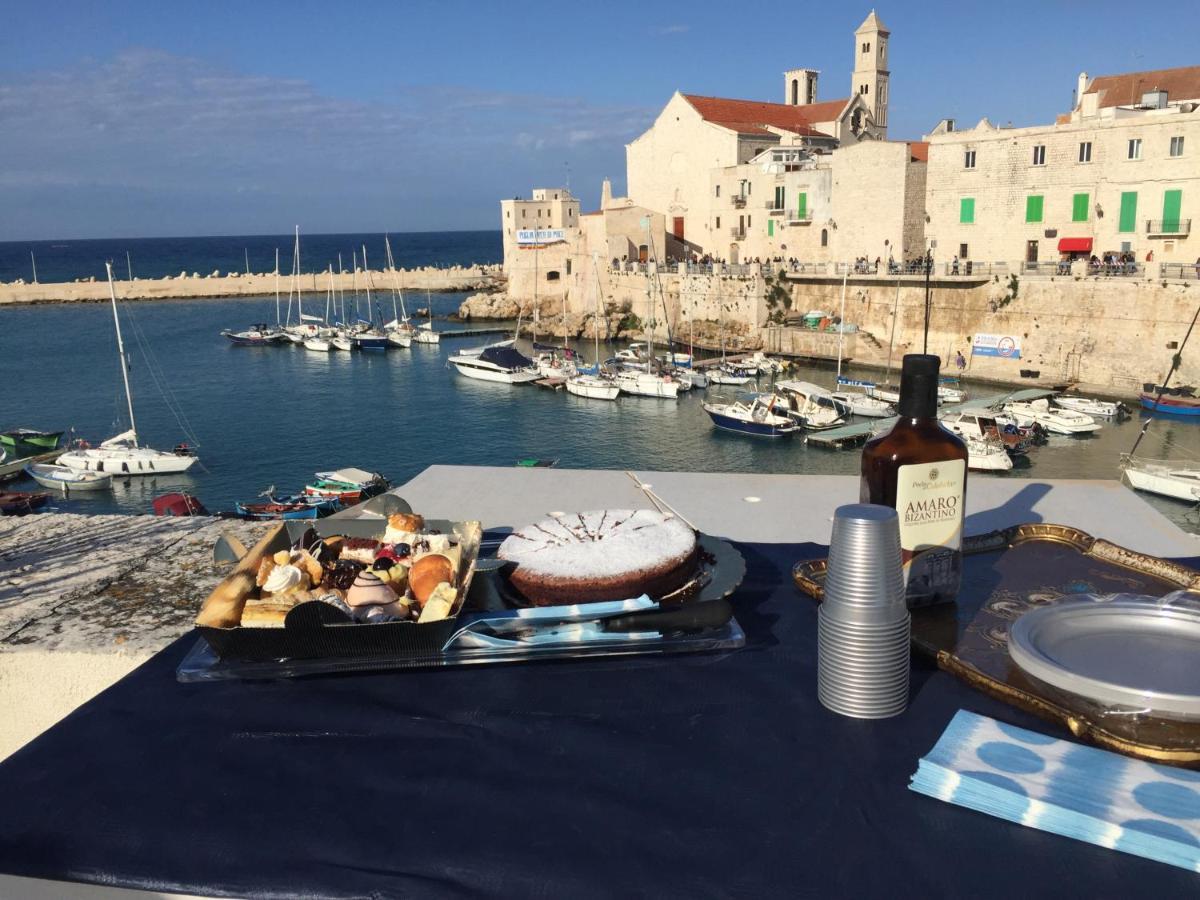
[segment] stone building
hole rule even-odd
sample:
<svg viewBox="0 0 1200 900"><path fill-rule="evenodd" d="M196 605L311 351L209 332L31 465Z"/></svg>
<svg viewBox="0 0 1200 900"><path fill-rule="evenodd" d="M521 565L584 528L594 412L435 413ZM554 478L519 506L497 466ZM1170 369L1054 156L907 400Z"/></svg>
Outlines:
<svg viewBox="0 0 1200 900"><path fill-rule="evenodd" d="M1014 272L1077 257L1133 254L1139 263L1193 263L1200 255L1200 245L1191 234L1192 220L1200 211L1200 66L1089 78L1085 72L1079 78L1074 109L1051 124L1023 128L997 127L985 118L973 128L961 131L945 120L929 138L926 234L940 263L954 259L1007 263Z"/></svg>
<svg viewBox="0 0 1200 900"><path fill-rule="evenodd" d="M570 248L578 242L580 223L580 201L565 188L534 188L529 199L517 198L501 201L501 216L504 259L503 270L508 279L510 297L538 296L561 297L570 271Z"/></svg>
<svg viewBox="0 0 1200 900"><path fill-rule="evenodd" d="M727 258L750 255L740 245L740 234L754 230L754 213L741 213L749 222L725 221L729 198L720 196L725 180L714 183L714 171L761 161L764 153L774 149L798 151L816 155L869 140L885 140L889 81L888 58L889 32L873 11L855 32L855 62L849 98L824 101L818 99L819 71L797 68L784 73L784 104L675 93L648 130L626 146L628 193L636 204L665 213L674 255L709 252ZM722 227L715 226L717 216L722 217Z"/></svg>

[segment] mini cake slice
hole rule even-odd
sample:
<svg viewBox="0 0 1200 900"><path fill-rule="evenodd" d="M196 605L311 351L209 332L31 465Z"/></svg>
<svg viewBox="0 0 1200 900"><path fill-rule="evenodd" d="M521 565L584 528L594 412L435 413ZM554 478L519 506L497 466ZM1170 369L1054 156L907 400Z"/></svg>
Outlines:
<svg viewBox="0 0 1200 900"><path fill-rule="evenodd" d="M698 550L695 530L678 518L651 510L607 510L558 515L525 527L507 537L498 550L497 557L516 565L509 582L535 606L557 605L627 599L645 594L658 598L686 584L696 571Z"/></svg>

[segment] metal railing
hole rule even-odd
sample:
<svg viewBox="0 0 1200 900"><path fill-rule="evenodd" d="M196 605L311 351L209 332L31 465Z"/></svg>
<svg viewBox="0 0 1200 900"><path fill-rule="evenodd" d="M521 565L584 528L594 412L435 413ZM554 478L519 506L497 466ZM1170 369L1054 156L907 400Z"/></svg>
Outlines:
<svg viewBox="0 0 1200 900"><path fill-rule="evenodd" d="M957 263L949 262L944 264L944 274L951 277L980 276L988 276L1004 274L1008 274L1008 264L1004 262L983 263L972 260L961 260Z"/></svg>
<svg viewBox="0 0 1200 900"><path fill-rule="evenodd" d="M812 221L812 215L810 211L789 210L786 214L787 224L792 225L797 225L810 224Z"/></svg>
<svg viewBox="0 0 1200 900"><path fill-rule="evenodd" d="M1160 265L1160 277L1187 280L1200 280L1200 264L1190 263L1164 263Z"/></svg>
<svg viewBox="0 0 1200 900"><path fill-rule="evenodd" d="M739 226L733 226L730 230L731 237L736 240L743 240L746 236L746 228Z"/></svg>
<svg viewBox="0 0 1200 900"><path fill-rule="evenodd" d="M1170 220L1146 220L1146 233L1150 235L1186 235L1190 233L1191 219L1172 219Z"/></svg>
<svg viewBox="0 0 1200 900"><path fill-rule="evenodd" d="M1099 261L1088 263L1088 275L1111 277L1127 277L1141 275L1142 269L1136 261L1114 261L1110 262Z"/></svg>
<svg viewBox="0 0 1200 900"><path fill-rule="evenodd" d="M1026 274L1035 275L1070 275L1070 263L1058 261L1026 261L1022 263L1021 271Z"/></svg>
<svg viewBox="0 0 1200 900"><path fill-rule="evenodd" d="M747 198L743 195L735 195L731 197L731 202L734 208L743 208L746 206Z"/></svg>
<svg viewBox="0 0 1200 900"><path fill-rule="evenodd" d="M786 209L782 206L776 206L774 200L767 200L764 205L764 207L770 215L783 215Z"/></svg>

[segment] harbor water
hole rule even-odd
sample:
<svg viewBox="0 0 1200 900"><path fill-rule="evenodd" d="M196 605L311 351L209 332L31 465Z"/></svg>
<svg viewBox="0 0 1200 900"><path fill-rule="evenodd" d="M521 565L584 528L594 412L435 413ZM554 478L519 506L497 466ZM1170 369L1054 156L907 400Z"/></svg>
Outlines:
<svg viewBox="0 0 1200 900"><path fill-rule="evenodd" d="M184 476L115 480L113 492L55 501L56 508L82 512L148 513L153 495L178 488L195 494L211 510L229 510L273 486L282 494L299 490L315 471L352 466L380 472L398 484L433 464L512 466L522 458L556 459L561 467L714 472L858 474L859 450L832 451L805 444L801 437L759 439L716 431L701 407L702 391L693 391L674 401L621 396L616 402L590 400L527 385L513 386L468 380L446 365L447 356L497 337L444 338L441 344L379 353L313 353L298 345L239 348L220 336L221 330L275 318L274 297L122 304L122 325L129 355L139 435L150 446L167 450L194 432L201 462ZM73 428L76 434L95 443L127 427L111 312L108 304L26 306L0 310L0 377L6 385L0 427ZM1116 479L1119 455L1131 448L1143 420L1136 414L1089 437L1053 437L1007 475L971 474L971 478ZM1139 454L1200 461L1200 425L1163 418L1154 422ZM1143 495L1146 501L1189 531L1200 531L1200 520L1188 504ZM789 376L829 385L835 380L832 367L803 366ZM442 318L456 309L463 294L432 294L434 315ZM966 383L971 396L995 395L1002 388ZM575 343L589 361L595 353L589 340ZM425 294L408 295L409 308L425 306ZM172 396L183 418L176 418L164 396ZM707 395L730 394L734 388L710 388ZM463 327L439 318L438 330ZM35 489L33 482L20 481L9 487ZM385 294L381 304L390 316L391 299ZM619 348L601 344L602 357ZM854 377L879 374L849 369Z"/></svg>

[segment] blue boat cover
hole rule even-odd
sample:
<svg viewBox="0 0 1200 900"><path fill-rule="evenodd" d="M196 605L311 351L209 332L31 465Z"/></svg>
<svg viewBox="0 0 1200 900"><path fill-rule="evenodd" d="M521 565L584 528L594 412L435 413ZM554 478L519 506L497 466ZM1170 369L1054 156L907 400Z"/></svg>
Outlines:
<svg viewBox="0 0 1200 900"><path fill-rule="evenodd" d="M487 347L480 354L479 359L509 369L518 369L532 365L532 360L512 347Z"/></svg>

